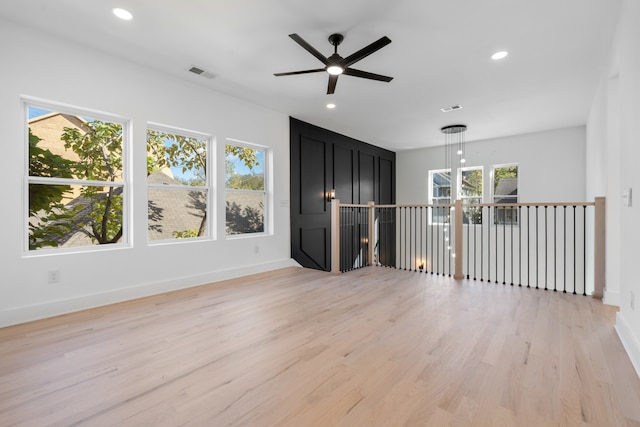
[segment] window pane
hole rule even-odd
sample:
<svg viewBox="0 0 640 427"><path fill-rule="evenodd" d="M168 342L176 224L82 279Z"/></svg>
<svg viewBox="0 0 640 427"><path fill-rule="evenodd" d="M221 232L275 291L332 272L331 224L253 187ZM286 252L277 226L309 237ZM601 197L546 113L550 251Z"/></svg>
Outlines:
<svg viewBox="0 0 640 427"><path fill-rule="evenodd" d="M226 157L225 162L226 169L225 176L226 189L247 190L265 190L264 169L264 151L245 147L227 144L225 148Z"/></svg>
<svg viewBox="0 0 640 427"><path fill-rule="evenodd" d="M463 224L482 224L482 209L479 207L467 207L463 209Z"/></svg>
<svg viewBox="0 0 640 427"><path fill-rule="evenodd" d="M207 225L208 199L208 181L206 177L208 138L192 136L185 132L148 128L147 133L147 181L149 185L148 194L148 241L193 238L208 235Z"/></svg>
<svg viewBox="0 0 640 427"><path fill-rule="evenodd" d="M150 241L180 238L191 238L206 235L206 224L207 190L202 190L149 188L148 193L148 237Z"/></svg>
<svg viewBox="0 0 640 427"><path fill-rule="evenodd" d="M500 206L494 208L494 224L501 224L512 225L510 224L517 225L518 223L518 211L517 206L507 207Z"/></svg>
<svg viewBox="0 0 640 427"><path fill-rule="evenodd" d="M483 202L483 168L468 168L460 170L460 197L464 205L479 204ZM482 211L480 207L475 207L465 206L462 212L464 224L482 224Z"/></svg>
<svg viewBox="0 0 640 427"><path fill-rule="evenodd" d="M147 174L149 178L149 183L159 183L175 185L196 186L207 186L206 172L207 140L184 135L174 132L169 132L147 129Z"/></svg>
<svg viewBox="0 0 640 427"><path fill-rule="evenodd" d="M115 243L121 240L123 232L123 210L122 187L96 186L29 184L29 250L35 250L48 247L75 247Z"/></svg>
<svg viewBox="0 0 640 427"><path fill-rule="evenodd" d="M482 169L474 169L470 170L462 170L461 175L461 186L460 193L462 197L469 196L475 196L482 197ZM471 202L474 203L481 203L479 202Z"/></svg>
<svg viewBox="0 0 640 427"><path fill-rule="evenodd" d="M434 203L436 198L444 197L449 198L451 194L451 175L449 171L445 172L434 172L432 175L432 192Z"/></svg>
<svg viewBox="0 0 640 427"><path fill-rule="evenodd" d="M122 182L122 125L81 116L43 109L28 107L29 157L29 177L51 177Z"/></svg>
<svg viewBox="0 0 640 427"><path fill-rule="evenodd" d="M435 205L448 205L452 203L451 196L451 175L450 171L434 171L430 173L431 181L431 196L430 204ZM434 207L431 210L431 223L446 223L449 217L449 207Z"/></svg>
<svg viewBox="0 0 640 427"><path fill-rule="evenodd" d="M261 192L242 192L228 191L226 194L226 235L264 232L264 217L265 195Z"/></svg>
<svg viewBox="0 0 640 427"><path fill-rule="evenodd" d="M447 208L435 208L435 206L432 210L432 223L439 223L437 224L449 222L448 221L449 215L449 209Z"/></svg>
<svg viewBox="0 0 640 427"><path fill-rule="evenodd" d="M226 235L265 232L265 225L266 188L265 183L265 151L238 145L226 144L225 149L226 156L225 160L226 168L225 174L226 198Z"/></svg>
<svg viewBox="0 0 640 427"><path fill-rule="evenodd" d="M434 206L432 209L432 223L444 223L448 221L450 212L450 206L436 206L439 205L450 205L451 200L448 198L435 198L431 201Z"/></svg>
<svg viewBox="0 0 640 427"><path fill-rule="evenodd" d="M494 196L501 195L518 195L518 166L508 166L506 167L496 167L494 170Z"/></svg>
<svg viewBox="0 0 640 427"><path fill-rule="evenodd" d="M494 191L493 202L499 204L515 204L519 202L518 195L518 165L512 166L494 167ZM493 220L495 224L514 225L518 225L518 212L517 207L498 207L494 208Z"/></svg>

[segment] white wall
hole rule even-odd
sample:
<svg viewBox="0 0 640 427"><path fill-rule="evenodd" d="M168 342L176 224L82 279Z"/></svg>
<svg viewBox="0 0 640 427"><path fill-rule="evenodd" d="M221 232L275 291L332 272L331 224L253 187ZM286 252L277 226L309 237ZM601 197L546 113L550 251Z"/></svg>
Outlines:
<svg viewBox="0 0 640 427"><path fill-rule="evenodd" d="M585 127L576 127L466 143L466 166L484 166L484 176L485 202L489 203L490 173L492 165L511 163L519 163L519 193L521 202L574 202L585 201ZM403 151L396 153L397 187L397 203L428 203L428 171L432 169L441 169L445 168L444 157L444 148L440 147Z"/></svg>
<svg viewBox="0 0 640 427"><path fill-rule="evenodd" d="M640 3L635 0L624 0L615 42L610 55L610 64L602 78L599 91L594 99L587 125L589 130L587 143L589 159L594 159L606 152L608 157L606 162L592 161L589 166L597 168L593 173L608 177L606 188L607 206L607 279L605 301L620 306L616 322L616 329L639 375L640 371L640 306L637 301L640 296L640 278L636 271L640 246L640 214L639 210L640 178L638 171L638 161L640 157L640 147L637 128L640 115L640 10ZM626 206L621 196L625 190L630 188L636 192L632 206ZM602 191L602 185L590 182L588 193Z"/></svg>
<svg viewBox="0 0 640 427"><path fill-rule="evenodd" d="M2 65L0 72L0 114L3 132L3 180L1 197L4 207L0 224L0 261L2 265L0 283L0 326L12 324L178 288L196 285L293 264L290 258L289 197L289 122L287 116L224 95L193 84L189 81L162 74L99 52L92 51L72 42L61 40L16 26L8 22L0 22L0 54ZM27 256L23 253L25 133L20 95L26 95L119 115L131 120L133 139L132 159L133 229L131 248L47 256ZM273 152L273 234L226 241L224 226L225 199L222 190L216 193L217 240L152 246L146 245L146 164L145 127L148 121L212 134L216 140L217 189L224 189L224 138L232 138L269 146ZM60 270L60 283L47 284L47 271L53 269Z"/></svg>

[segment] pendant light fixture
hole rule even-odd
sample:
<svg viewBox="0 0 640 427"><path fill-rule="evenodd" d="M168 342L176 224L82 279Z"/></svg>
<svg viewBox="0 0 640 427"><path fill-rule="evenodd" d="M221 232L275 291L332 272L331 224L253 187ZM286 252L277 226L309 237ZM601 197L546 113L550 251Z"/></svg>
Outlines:
<svg viewBox="0 0 640 427"><path fill-rule="evenodd" d="M455 194L459 193L458 185L453 185L458 169L465 166L466 160L465 133L467 129L466 125L457 124L443 127L441 131L445 136L445 167L448 171L449 175L449 204L453 205L455 202L453 189L456 188ZM450 256L455 258L456 254L452 247L454 238L451 226L451 213L456 208L452 207L445 217L445 221L443 230L445 239Z"/></svg>

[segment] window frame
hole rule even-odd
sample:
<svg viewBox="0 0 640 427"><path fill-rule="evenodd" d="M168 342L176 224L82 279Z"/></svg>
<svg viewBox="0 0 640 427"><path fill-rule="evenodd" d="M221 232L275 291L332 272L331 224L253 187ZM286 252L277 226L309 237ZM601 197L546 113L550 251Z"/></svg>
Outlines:
<svg viewBox="0 0 640 427"><path fill-rule="evenodd" d="M130 194L130 186L131 166L129 158L132 138L131 131L131 120L122 116L97 110L29 96L21 96L21 101L23 113L23 143L24 155L22 196L23 200L23 238L22 251L24 257L34 257L58 254L66 254L113 250L131 247L131 229L130 224L132 216ZM53 112L81 117L89 117L93 119L120 125L122 137L121 146L122 153L121 158L122 166L121 181L82 180L84 179L53 177L30 176L29 113L30 108L47 110ZM66 247L47 247L36 249L30 249L29 244L30 207L29 188L31 184L122 188L122 235L119 242L102 245L96 244Z"/></svg>
<svg viewBox="0 0 640 427"><path fill-rule="evenodd" d="M206 235L202 236L180 238L176 237L172 237L164 239L149 240L149 218L147 213L147 244L150 246L181 243L208 240L216 240L215 187L213 184L214 180L215 169L213 165L215 164L215 139L212 135L202 132L190 130L174 126L166 125L154 122L147 122L145 129L145 143L146 145L148 131L150 130L192 138L206 140L205 186L193 186L162 184L146 183L147 193L147 210L149 201L149 189L175 191L205 191L207 195L206 198ZM145 158L146 161L148 153Z"/></svg>
<svg viewBox="0 0 640 427"><path fill-rule="evenodd" d="M226 146L231 145L263 152L264 163L263 166L263 190L251 190L231 189L227 188L226 181L226 169L225 167L224 182L225 218L224 222L225 232L225 239L233 239L254 237L267 235L271 235L271 184L270 186L272 172L271 165L271 149L267 146L248 142L232 138L225 138L225 144L224 149L226 162ZM263 197L263 228L262 232L229 234L226 231L226 201L228 192L239 194L240 193L256 194L260 193Z"/></svg>

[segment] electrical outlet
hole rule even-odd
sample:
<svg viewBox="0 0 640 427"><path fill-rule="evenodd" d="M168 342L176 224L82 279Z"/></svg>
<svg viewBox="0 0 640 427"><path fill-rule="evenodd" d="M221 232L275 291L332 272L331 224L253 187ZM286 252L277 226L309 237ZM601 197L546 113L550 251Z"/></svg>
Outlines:
<svg viewBox="0 0 640 427"><path fill-rule="evenodd" d="M58 270L49 270L48 273L48 283L58 283L60 280L60 271Z"/></svg>
<svg viewBox="0 0 640 427"><path fill-rule="evenodd" d="M254 248L254 253L257 254L260 252L260 247L257 245L255 245Z"/></svg>
<svg viewBox="0 0 640 427"><path fill-rule="evenodd" d="M635 294L632 290L630 293L630 305L631 309L635 311Z"/></svg>

